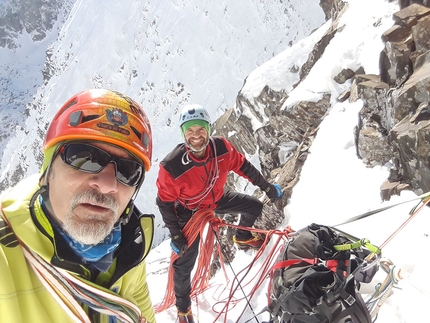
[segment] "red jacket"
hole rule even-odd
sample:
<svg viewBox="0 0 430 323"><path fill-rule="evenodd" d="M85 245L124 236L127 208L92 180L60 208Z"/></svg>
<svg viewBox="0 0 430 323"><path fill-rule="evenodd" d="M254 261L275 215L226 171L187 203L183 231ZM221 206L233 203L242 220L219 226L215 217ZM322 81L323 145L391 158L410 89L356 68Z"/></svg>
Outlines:
<svg viewBox="0 0 430 323"><path fill-rule="evenodd" d="M157 182L158 193L157 202L164 221L169 229L174 231L179 230L176 217L174 203L179 203L188 209L193 210L208 208L215 209L219 200L224 195L224 187L229 172L232 171L245 178L250 181L253 185L257 186L264 190L270 185L256 168L224 138L220 137L210 137L209 144L206 149L205 158L201 160L195 159L184 144L178 144L161 162Z"/></svg>

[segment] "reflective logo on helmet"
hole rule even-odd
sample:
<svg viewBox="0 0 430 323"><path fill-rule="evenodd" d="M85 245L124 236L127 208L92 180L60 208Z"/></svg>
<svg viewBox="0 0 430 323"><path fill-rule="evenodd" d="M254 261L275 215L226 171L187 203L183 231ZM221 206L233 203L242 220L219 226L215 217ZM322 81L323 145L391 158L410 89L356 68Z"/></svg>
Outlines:
<svg viewBox="0 0 430 323"><path fill-rule="evenodd" d="M107 109L106 112L107 119L114 125L117 126L122 126L127 124L128 122L128 118L127 114L122 111L122 110L118 108L115 108L111 109Z"/></svg>
<svg viewBox="0 0 430 323"><path fill-rule="evenodd" d="M199 118L199 117L204 120L205 120L205 114L203 112L197 112L196 110L195 108L188 110L189 116L189 118ZM197 113L196 115L196 111Z"/></svg>
<svg viewBox="0 0 430 323"><path fill-rule="evenodd" d="M128 117L126 113L122 110L118 108L114 108L110 109L106 109L106 116L108 120L111 124L100 122L96 124L100 128L107 129L113 131L115 131L127 136L130 135L130 131L126 129L120 127L126 125L128 122Z"/></svg>
<svg viewBox="0 0 430 323"><path fill-rule="evenodd" d="M185 115L182 116L182 120L184 120L188 117L188 119L199 119L206 120L206 117L204 113L202 112L197 112L195 108L188 110L188 116Z"/></svg>
<svg viewBox="0 0 430 323"><path fill-rule="evenodd" d="M100 128L105 129L113 131L115 131L124 135L128 136L130 135L130 131L127 130L127 129L112 125L100 122L96 125Z"/></svg>

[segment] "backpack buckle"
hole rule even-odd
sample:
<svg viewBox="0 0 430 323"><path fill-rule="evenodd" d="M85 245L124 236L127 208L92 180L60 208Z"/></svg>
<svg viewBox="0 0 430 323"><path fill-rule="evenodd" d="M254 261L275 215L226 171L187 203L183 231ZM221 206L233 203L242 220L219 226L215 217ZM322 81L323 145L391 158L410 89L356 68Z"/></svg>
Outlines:
<svg viewBox="0 0 430 323"><path fill-rule="evenodd" d="M348 295L345 299L344 297L344 301L350 306L352 306L355 302L356 301L354 297L352 295Z"/></svg>

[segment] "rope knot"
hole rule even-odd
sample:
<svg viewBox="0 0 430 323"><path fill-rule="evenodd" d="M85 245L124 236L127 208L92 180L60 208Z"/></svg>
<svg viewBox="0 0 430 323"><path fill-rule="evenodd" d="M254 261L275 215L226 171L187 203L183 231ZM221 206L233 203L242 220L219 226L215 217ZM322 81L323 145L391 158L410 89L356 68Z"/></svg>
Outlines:
<svg viewBox="0 0 430 323"><path fill-rule="evenodd" d="M225 221L223 219L216 217L215 217L209 220L209 222L210 226L214 229L216 229L221 226L225 225Z"/></svg>

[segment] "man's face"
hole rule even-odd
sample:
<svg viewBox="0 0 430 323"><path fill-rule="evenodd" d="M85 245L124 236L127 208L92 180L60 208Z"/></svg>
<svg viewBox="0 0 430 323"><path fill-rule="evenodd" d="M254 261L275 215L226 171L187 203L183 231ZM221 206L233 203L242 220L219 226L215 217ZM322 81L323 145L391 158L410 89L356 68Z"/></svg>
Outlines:
<svg viewBox="0 0 430 323"><path fill-rule="evenodd" d="M193 151L199 152L207 145L209 138L209 136L205 128L200 126L195 125L188 128L184 134L184 137L185 141L188 145Z"/></svg>
<svg viewBox="0 0 430 323"><path fill-rule="evenodd" d="M59 154L53 162L49 178L49 195L51 204L56 217L62 224L64 229L73 239L84 244L96 244L102 241L112 230L115 224L125 209L135 191L136 188L127 186L117 181L115 175L115 165L111 162L97 174L86 173L75 169L65 164ZM106 144L96 143L92 143L93 146L97 146L112 155L123 158L132 158L123 150Z"/></svg>

